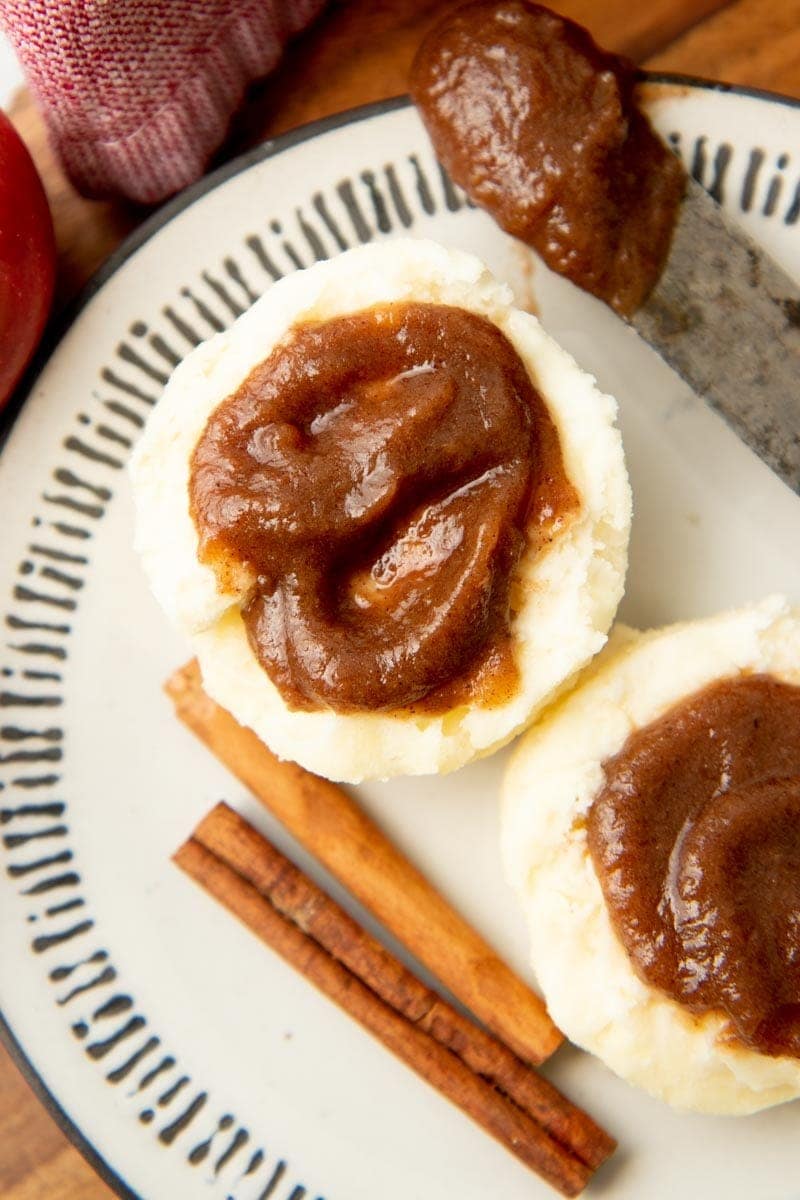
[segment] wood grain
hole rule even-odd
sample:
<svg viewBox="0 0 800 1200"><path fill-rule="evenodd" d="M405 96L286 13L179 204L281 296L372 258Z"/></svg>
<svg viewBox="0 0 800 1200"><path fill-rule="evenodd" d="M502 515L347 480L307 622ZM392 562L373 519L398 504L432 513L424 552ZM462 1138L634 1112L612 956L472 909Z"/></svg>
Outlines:
<svg viewBox="0 0 800 1200"><path fill-rule="evenodd" d="M53 1121L33 1093L3 1045L0 1042L0 1195L5 1200L109 1200L114 1194L98 1177Z"/></svg>
<svg viewBox="0 0 800 1200"><path fill-rule="evenodd" d="M407 68L419 39L448 6L443 0L343 0L333 3L319 23L292 46L280 70L251 97L236 121L222 157L268 136L332 112L404 91ZM671 70L776 90L800 98L800 0L651 0L637 4L624 0L565 0L557 9L586 23L601 42L659 70ZM112 1194L70 1146L34 1097L5 1052L0 1047L0 1195L7 1200L107 1200ZM65 179L49 147L41 119L28 95L22 92L10 113L31 149L53 205L60 256L59 302L70 299L144 213L122 205L82 200Z"/></svg>
<svg viewBox="0 0 800 1200"><path fill-rule="evenodd" d="M740 1L691 30L653 56L647 64L654 69L683 72L784 93L800 99L800 0L738 0Z"/></svg>

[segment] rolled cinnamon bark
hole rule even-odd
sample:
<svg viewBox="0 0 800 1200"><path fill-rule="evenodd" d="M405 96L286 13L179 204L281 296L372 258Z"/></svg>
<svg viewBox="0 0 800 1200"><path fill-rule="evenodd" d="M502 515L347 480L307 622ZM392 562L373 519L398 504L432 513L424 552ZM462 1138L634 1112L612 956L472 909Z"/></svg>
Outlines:
<svg viewBox="0 0 800 1200"><path fill-rule="evenodd" d="M427 987L229 807L218 805L177 853L174 860L281 955L423 1077L477 1121L513 1153L565 1195L577 1196L596 1168L614 1150L615 1143L596 1123L486 1032L466 1019Z"/></svg>

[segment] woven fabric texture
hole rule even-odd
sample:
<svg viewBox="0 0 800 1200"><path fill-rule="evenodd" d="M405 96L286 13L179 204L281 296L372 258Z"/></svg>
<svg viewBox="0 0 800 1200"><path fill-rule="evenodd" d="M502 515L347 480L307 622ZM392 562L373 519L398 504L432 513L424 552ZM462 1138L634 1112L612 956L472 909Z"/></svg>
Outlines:
<svg viewBox="0 0 800 1200"><path fill-rule="evenodd" d="M120 195L144 204L156 203L199 177L222 140L249 84L275 68L287 39L307 25L324 6L325 0L0 0L0 20L18 55L66 171L81 192L90 196Z"/></svg>

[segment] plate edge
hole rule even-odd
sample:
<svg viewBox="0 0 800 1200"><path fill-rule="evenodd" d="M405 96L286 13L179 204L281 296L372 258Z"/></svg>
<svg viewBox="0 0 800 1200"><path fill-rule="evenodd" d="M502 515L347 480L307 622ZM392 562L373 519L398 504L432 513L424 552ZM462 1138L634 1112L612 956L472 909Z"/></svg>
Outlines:
<svg viewBox="0 0 800 1200"><path fill-rule="evenodd" d="M15 1036L2 1011L0 1009L0 1038L13 1062L48 1114L55 1122L61 1131L100 1177L122 1200L144 1200L141 1196L116 1172L61 1105L33 1065Z"/></svg>
<svg viewBox="0 0 800 1200"><path fill-rule="evenodd" d="M38 349L13 397L0 413L0 455L17 419L53 352L89 302L128 259L158 232L199 198L248 168L314 137L348 125L414 106L409 95L400 95L349 109L304 124L268 140L226 162L185 189L149 215L119 246L92 275L74 300L57 316ZM144 1200L109 1164L61 1105L24 1051L0 1007L0 1037L15 1064L53 1120L108 1186L124 1200ZM640 71L641 78L654 83L683 85L695 90L740 95L793 108L800 108L800 99L762 89L673 72Z"/></svg>

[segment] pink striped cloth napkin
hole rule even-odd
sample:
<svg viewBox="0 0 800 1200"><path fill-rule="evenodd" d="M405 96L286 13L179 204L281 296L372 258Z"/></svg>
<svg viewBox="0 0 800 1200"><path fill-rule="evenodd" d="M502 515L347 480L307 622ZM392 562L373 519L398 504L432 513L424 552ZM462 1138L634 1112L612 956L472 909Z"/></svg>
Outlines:
<svg viewBox="0 0 800 1200"><path fill-rule="evenodd" d="M325 0L0 0L0 21L14 45L64 167L80 192L90 196L121 195L145 205L160 201L201 175L211 155L224 139L232 116L250 83L275 68L287 39L307 25L324 6Z"/></svg>

